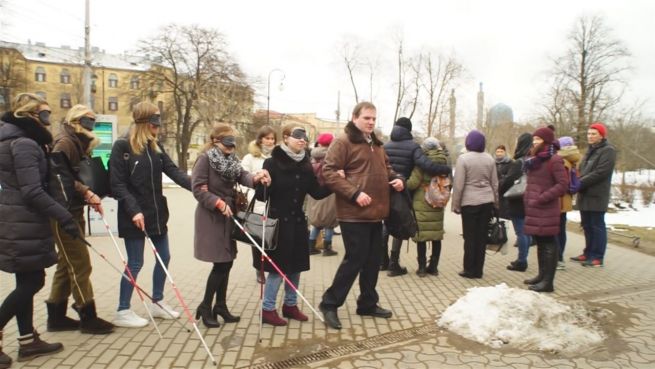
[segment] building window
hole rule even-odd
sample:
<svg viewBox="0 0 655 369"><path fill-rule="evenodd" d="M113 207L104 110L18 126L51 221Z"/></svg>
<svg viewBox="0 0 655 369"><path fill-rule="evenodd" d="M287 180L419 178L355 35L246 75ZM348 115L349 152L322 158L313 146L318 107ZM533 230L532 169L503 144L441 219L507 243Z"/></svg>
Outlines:
<svg viewBox="0 0 655 369"><path fill-rule="evenodd" d="M118 86L118 78L116 74L112 73L109 76L109 81L108 79L109 84L109 88L117 88Z"/></svg>
<svg viewBox="0 0 655 369"><path fill-rule="evenodd" d="M60 107L63 108L70 108L71 106L71 97L69 93L62 93L60 97Z"/></svg>
<svg viewBox="0 0 655 369"><path fill-rule="evenodd" d="M40 82L46 82L46 73L44 68L42 67L37 67L35 73L35 81Z"/></svg>
<svg viewBox="0 0 655 369"><path fill-rule="evenodd" d="M138 89L139 89L140 83L139 77L137 76L133 76L131 79L130 84L130 88L135 90Z"/></svg>
<svg viewBox="0 0 655 369"><path fill-rule="evenodd" d="M118 98L116 97L109 97L108 102L108 109L111 111L117 111L118 109Z"/></svg>
<svg viewBox="0 0 655 369"><path fill-rule="evenodd" d="M47 94L45 92L41 91L37 91L37 92L34 93L43 99L46 100L47 100Z"/></svg>
<svg viewBox="0 0 655 369"><path fill-rule="evenodd" d="M63 69L62 70L60 76L60 83L65 84L69 84L71 83L70 74L69 70L65 68Z"/></svg>

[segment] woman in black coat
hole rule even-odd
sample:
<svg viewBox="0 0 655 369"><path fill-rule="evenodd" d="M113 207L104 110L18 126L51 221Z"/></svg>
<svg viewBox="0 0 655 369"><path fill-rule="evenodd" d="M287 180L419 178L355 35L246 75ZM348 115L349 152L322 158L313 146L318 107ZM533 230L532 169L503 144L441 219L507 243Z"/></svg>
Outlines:
<svg viewBox="0 0 655 369"><path fill-rule="evenodd" d="M80 237L80 231L71 214L47 194L43 184L47 182L47 165L46 156L53 137L46 127L49 125L50 108L45 100L34 94L24 93L17 96L12 103L12 110L3 115L0 124L0 270L15 275L16 287L6 298L0 307L0 341L2 330L14 315L18 323L19 341L18 359L21 361L61 351L64 346L60 343L49 344L41 340L33 325L33 296L45 285L45 269L57 262L52 231L50 225L50 218L55 219L64 231L74 238ZM0 366L8 367L12 360L0 350Z"/></svg>
<svg viewBox="0 0 655 369"><path fill-rule="evenodd" d="M300 279L300 272L309 270L309 258L308 227L306 217L302 207L307 194L316 199L321 199L330 195L330 191L320 186L314 174L306 147L308 140L305 130L300 127L288 126L283 128L283 143L275 147L270 158L264 162L263 169L270 173L271 181L270 188L259 184L255 194L260 201L270 200L268 216L278 220L278 240L276 249L267 252L271 258L292 283L297 287ZM275 304L278 291L283 279L271 265L266 262L262 268L269 273L266 279L262 314L264 323L280 326L288 323L277 314ZM285 296L282 312L285 317L305 322L308 318L297 308L297 294L291 287L285 284ZM260 268L261 264L256 261L254 267Z"/></svg>

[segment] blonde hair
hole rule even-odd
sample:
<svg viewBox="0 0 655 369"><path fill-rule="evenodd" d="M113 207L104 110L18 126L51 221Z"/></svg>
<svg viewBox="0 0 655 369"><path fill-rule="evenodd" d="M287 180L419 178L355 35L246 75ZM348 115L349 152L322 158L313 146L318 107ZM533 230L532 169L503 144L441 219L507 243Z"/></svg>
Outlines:
<svg viewBox="0 0 655 369"><path fill-rule="evenodd" d="M91 140L87 149L87 154L100 144L100 141L95 134L91 131L86 130L86 129L80 125L80 120L83 116L87 116L90 112L95 120L95 114L93 110L84 105L80 104L76 104L69 110L62 124L72 127L75 133L84 135L91 139Z"/></svg>
<svg viewBox="0 0 655 369"><path fill-rule="evenodd" d="M213 140L217 139L219 140L227 136L236 136L236 132L237 133L233 127L227 124L223 123L218 123L213 126L209 136L208 142L205 145L202 150L202 152L206 152L214 146Z"/></svg>
<svg viewBox="0 0 655 369"><path fill-rule="evenodd" d="M129 141L132 151L138 154L142 154L149 141L150 143L150 148L155 152L160 152L158 144L158 138L150 132L149 124L143 124L148 122L149 117L157 113L159 109L154 104L144 101L135 105L133 109L133 115L134 123L130 129L129 134Z"/></svg>
<svg viewBox="0 0 655 369"><path fill-rule="evenodd" d="M13 114L16 118L26 117L30 113L36 113L40 105L49 105L47 101L40 96L36 94L30 93L21 93L16 96L12 102L11 107Z"/></svg>

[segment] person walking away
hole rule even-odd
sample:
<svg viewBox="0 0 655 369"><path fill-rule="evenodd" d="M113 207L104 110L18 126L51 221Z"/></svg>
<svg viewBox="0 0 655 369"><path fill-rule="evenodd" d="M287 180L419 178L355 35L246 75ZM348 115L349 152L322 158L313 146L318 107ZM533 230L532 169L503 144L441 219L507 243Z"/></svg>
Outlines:
<svg viewBox="0 0 655 369"><path fill-rule="evenodd" d="M255 175L243 169L235 153L236 143L236 131L228 124L216 124L212 130L208 142L203 149L194 166L192 173L192 183L193 193L198 202L195 213L194 256L198 260L213 263L213 267L207 279L204 296L196 312L196 319L202 318L203 324L209 328L220 326L216 316L221 316L225 323L239 322L241 317L232 315L227 307L226 298L230 271L237 253L236 243L230 236L234 225L232 218L236 195L234 187L237 182L245 186L253 188L255 183L260 182L269 183L267 171L259 170ZM215 303L212 310L212 301L215 295Z"/></svg>
<svg viewBox="0 0 655 369"><path fill-rule="evenodd" d="M486 140L484 135L476 130L471 130L465 140L465 146L468 152L461 155L457 160L454 179L451 209L455 214L461 214L464 242L464 251L463 270L458 274L465 278L482 278L485 259L487 228L494 210L498 208L498 184L497 173L494 159L488 154L484 152Z"/></svg>
<svg viewBox="0 0 655 369"><path fill-rule="evenodd" d="M568 188L568 179L562 158L557 153L559 142L555 140L554 133L551 129L544 127L536 130L533 134L533 146L529 153L530 157L525 160L524 166L527 173L527 186L524 194L525 214L526 214L524 232L536 238L539 271L537 276L524 282L529 285L530 290L538 292L554 292L554 281L558 259L559 249L556 238L560 230L560 198Z"/></svg>
<svg viewBox="0 0 655 369"><path fill-rule="evenodd" d="M309 222L311 226L309 237L309 244L310 254L315 254L322 253L316 247L316 242L321 229L324 233L323 256L333 256L339 254L332 248L332 240L334 233L334 229L338 224L336 213L336 195L332 194L325 199L315 200L310 195L307 199L307 213ZM312 167L319 183L323 185L324 181L322 172L324 161L328 148L334 137L331 133L324 133L319 135L317 142L318 146L311 150Z"/></svg>
<svg viewBox="0 0 655 369"><path fill-rule="evenodd" d="M277 143L277 137L275 129L268 125L263 125L257 132L256 139L250 142L248 146L248 154L245 155L241 162L242 167L249 173L255 173L261 170L265 160L270 157L273 149ZM256 270L256 277L259 284L265 283L265 273L258 267ZM256 202L254 211L259 214L263 214L265 210L262 202ZM256 248L252 247L251 250L253 260L253 264L258 261L261 265L261 260L254 260L257 255ZM254 194L254 190L251 195L249 192L249 200Z"/></svg>
<svg viewBox="0 0 655 369"><path fill-rule="evenodd" d="M574 184L571 180L574 176L578 176L577 172L578 164L581 158L581 154L573 139L569 136L559 137L560 149L557 154L562 157L569 181L569 186L567 191L560 199L561 206L560 221L560 231L557 238L559 248L557 269L561 270L565 269L564 254L567 238L567 231L566 227L567 221L567 212L573 211L573 196L578 189L573 189Z"/></svg>
<svg viewBox="0 0 655 369"><path fill-rule="evenodd" d="M517 259L511 262L507 269L513 271L524 272L528 267L528 257L530 245L532 241L530 236L525 234L524 230L525 220L525 210L523 196L507 199L507 215L510 217L517 240L518 252ZM505 193L521 178L524 172L524 163L531 148L533 139L531 133L523 133L518 137L513 160L508 166L508 170L506 176L499 181L499 195L502 199Z"/></svg>
<svg viewBox="0 0 655 369"><path fill-rule="evenodd" d="M50 108L46 100L33 93L20 93L12 100L11 109L0 117L0 270L14 275L17 287L8 294L0 306L0 366L8 368L13 360L2 351L2 331L12 317L16 317L18 328L18 361L25 361L40 356L53 354L63 350L62 343L48 343L42 340L33 325L34 296L45 284L45 269L58 261L49 217L55 219L72 238L80 238L81 232L72 215L46 192L44 185L47 181L48 166L47 162L48 146L54 139L46 127L50 125Z"/></svg>
<svg viewBox="0 0 655 369"><path fill-rule="evenodd" d="M167 267L170 260L167 223L169 215L166 199L163 194L162 183L163 172L176 183L187 190L191 190L190 177L176 166L164 150L157 138L161 122L160 112L156 105L148 102L139 102L133 109L133 123L126 137L118 139L113 145L110 160L110 181L112 194L118 201L118 212L117 216L119 236L124 239L127 253L127 264L135 280L142 266L146 233L152 241L158 253ZM130 282L121 277L120 284L119 304L113 324L120 327L142 327L148 324L147 320L139 316L130 309L130 302L134 288ZM166 279L165 272L159 262L155 262L153 274L153 302L149 307L152 316L164 319L177 319L180 314L163 301L163 290Z"/></svg>
<svg viewBox="0 0 655 369"><path fill-rule="evenodd" d="M271 200L267 216L278 220L278 233L277 248L266 252L272 260L297 288L299 284L301 272L309 270L310 266L309 253L308 228L306 217L302 207L307 194L317 199L322 199L332 194L328 189L319 185L311 165L308 151L306 150L308 139L305 128L287 124L282 131L283 142L274 148L271 158L265 160L263 167L270 174L271 184L268 188L262 184L256 186L256 197L261 201ZM285 326L288 322L279 316L276 309L276 296L284 279L270 263L265 263L264 268L268 273L264 289L262 319L264 323L276 326ZM297 294L293 288L285 283L284 303L282 309L282 316L299 321L307 321L308 317L297 307ZM256 258L258 266L260 258Z"/></svg>
<svg viewBox="0 0 655 369"><path fill-rule="evenodd" d="M384 149L387 154L393 170L405 179L409 178L414 167L417 166L430 175L449 175L451 171L448 166L436 164L428 159L419 145L413 140L412 131L412 123L410 119L405 117L400 117L395 123L390 136L391 140L384 145ZM381 269L388 268L388 276L392 277L404 275L408 270L400 265L400 251L403 240L393 238L391 252L388 259L388 267L387 264L388 234L385 230L383 243L384 251Z"/></svg>
<svg viewBox="0 0 655 369"><path fill-rule="evenodd" d="M607 139L607 129L604 124L598 122L590 125L587 131L587 141L589 145L588 149L580 163L580 187L577 197L577 204L580 211L581 221L585 236L585 249L581 255L571 258L571 260L581 262L584 266L597 267L603 267L605 253L607 245L607 232L604 218L609 204L611 185L611 180L616 160L616 150Z"/></svg>
<svg viewBox="0 0 655 369"><path fill-rule="evenodd" d="M392 312L378 305L379 297L376 288L382 254L382 220L389 216L390 186L396 191L404 191L404 183L400 176L393 171L380 141L374 133L377 112L374 105L369 102L361 102L353 109L352 118L344 129L344 133L338 136L332 143L325 159L323 170L326 185L337 194L337 217L340 223L345 251L344 258L337 270L333 282L323 295L319 308L324 315L326 324L333 329L341 329L342 326L337 314L337 309L343 305L355 280L359 274L360 295L357 300L357 315L387 318L392 317Z"/></svg>
<svg viewBox="0 0 655 369"><path fill-rule="evenodd" d="M59 251L57 267L53 277L50 295L46 302L48 315L47 324L48 332L78 330L83 333L92 334L107 334L113 332L114 325L98 317L90 277L92 269L88 248L84 241L84 236L73 238L66 234L59 223L53 220L52 225L55 241ZM91 155L91 152L100 142L93 132L96 117L94 111L83 105L75 105L69 111L64 121L60 126L60 132L55 138L52 151L64 153L76 177L78 177L80 162ZM83 234L85 228L84 207L87 203L97 212L103 215L100 197L91 191L89 187L79 181L75 181L75 194L70 203L70 211ZM66 314L68 298L72 294L74 300L73 309L77 311L80 317L80 321L68 318Z"/></svg>
<svg viewBox="0 0 655 369"><path fill-rule="evenodd" d="M418 225L418 234L412 239L417 243L418 265L417 275L424 278L427 274L438 276L438 265L441 251L444 232L444 207L434 207L426 202L426 189L430 184L433 177L425 173L418 167L414 167L407 183L408 190L413 191L413 207L415 212ZM426 138L421 146L426 156L435 163L441 165L448 165L449 161L447 153L442 149L439 141L433 137ZM426 256L427 242L432 242L432 251L429 261L426 267ZM448 175L441 175L448 178Z"/></svg>

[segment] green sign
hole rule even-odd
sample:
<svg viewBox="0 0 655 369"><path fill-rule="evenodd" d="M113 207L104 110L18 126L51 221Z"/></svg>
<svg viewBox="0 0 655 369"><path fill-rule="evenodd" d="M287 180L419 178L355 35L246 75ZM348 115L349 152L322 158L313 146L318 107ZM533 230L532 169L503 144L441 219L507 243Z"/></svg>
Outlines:
<svg viewBox="0 0 655 369"><path fill-rule="evenodd" d="M108 164L111 153L112 146L113 142L113 126L111 122L96 122L94 132L100 140L100 145L93 149L93 157L100 157L106 169L108 169Z"/></svg>

